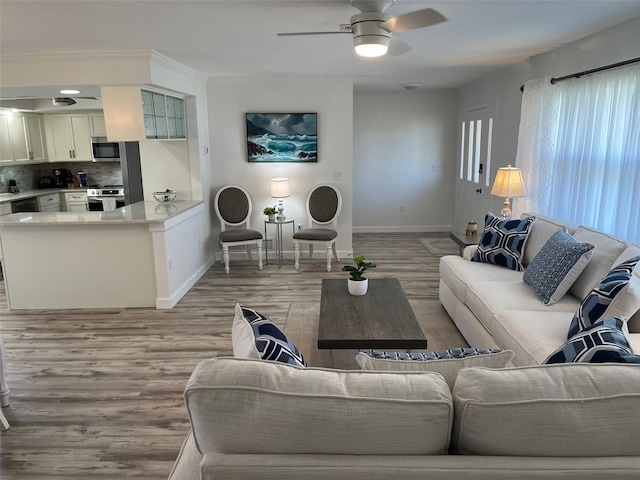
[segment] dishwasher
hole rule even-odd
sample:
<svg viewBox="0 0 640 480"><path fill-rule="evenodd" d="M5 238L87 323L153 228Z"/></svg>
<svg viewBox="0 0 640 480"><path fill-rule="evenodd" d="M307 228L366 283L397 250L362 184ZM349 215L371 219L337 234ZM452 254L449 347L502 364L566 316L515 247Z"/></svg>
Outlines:
<svg viewBox="0 0 640 480"><path fill-rule="evenodd" d="M11 202L12 213L29 212L39 212L39 207L37 197L23 198L25 199L16 200Z"/></svg>

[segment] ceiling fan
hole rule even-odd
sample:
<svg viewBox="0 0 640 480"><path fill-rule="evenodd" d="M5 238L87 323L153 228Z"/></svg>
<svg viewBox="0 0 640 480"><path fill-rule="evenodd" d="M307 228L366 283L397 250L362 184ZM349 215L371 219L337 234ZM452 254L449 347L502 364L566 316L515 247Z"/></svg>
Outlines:
<svg viewBox="0 0 640 480"><path fill-rule="evenodd" d="M426 27L447 21L445 17L437 11L430 8L414 11L394 17L384 11L394 4L396 0L352 0L350 4L361 12L352 16L349 24L342 24L339 31L292 32L288 33L277 33L281 36L318 35L352 33L356 53L361 56L375 57L384 55L388 52L394 54L388 49L392 41L397 44L392 46L397 54L406 52L410 47L397 39L392 37L392 33L402 32Z"/></svg>

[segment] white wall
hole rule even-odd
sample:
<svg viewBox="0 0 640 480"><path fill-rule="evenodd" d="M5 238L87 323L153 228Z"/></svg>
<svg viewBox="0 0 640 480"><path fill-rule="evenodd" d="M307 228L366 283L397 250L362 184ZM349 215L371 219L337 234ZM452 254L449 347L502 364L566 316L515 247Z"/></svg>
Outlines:
<svg viewBox="0 0 640 480"><path fill-rule="evenodd" d="M485 104L495 104L495 111L493 153L495 167L514 163L516 159L521 100L520 86L529 80L546 76L559 77L616 63L638 57L640 50L640 19L632 21L532 58L527 61L464 87L460 91L460 102L461 108ZM512 201L513 217L522 213L517 198ZM494 207L500 211L502 201L493 196ZM466 212L456 211L456 219L467 218Z"/></svg>
<svg viewBox="0 0 640 480"><path fill-rule="evenodd" d="M354 102L354 232L449 231L453 220L454 179L456 144L457 93L453 90L434 90L392 93L355 93Z"/></svg>
<svg viewBox="0 0 640 480"><path fill-rule="evenodd" d="M252 228L264 232L262 209L274 205L276 200L270 197L270 179L280 175L289 178L292 195L284 200L285 215L298 223L306 222L305 204L308 193L313 186L322 183L333 183L341 192L343 199L342 213L339 219L337 248L341 256L351 252L352 217L353 131L353 79L349 77L300 77L272 78L239 77L235 78L209 78L207 85L211 145L212 187L210 201L212 205L216 191L221 187L228 184L240 185L249 192L253 203ZM245 113L265 113L288 112L318 112L318 163L248 163L247 158ZM286 226L284 248L285 252L292 252L290 227ZM219 223L215 217L215 236L219 233ZM268 236L273 236L273 231L269 230ZM215 216L213 206L210 211Z"/></svg>
<svg viewBox="0 0 640 480"><path fill-rule="evenodd" d="M187 140L176 140L174 141L139 141L144 194L144 201L154 201L153 192L166 190L168 188L174 190L177 194L177 200L192 200L191 176L188 144Z"/></svg>

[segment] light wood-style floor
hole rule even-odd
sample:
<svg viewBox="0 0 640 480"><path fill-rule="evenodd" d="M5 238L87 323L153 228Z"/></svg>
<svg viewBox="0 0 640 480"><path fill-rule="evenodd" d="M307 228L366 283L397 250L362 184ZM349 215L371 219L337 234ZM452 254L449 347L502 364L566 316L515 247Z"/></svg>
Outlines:
<svg viewBox="0 0 640 480"><path fill-rule="evenodd" d="M257 309L281 326L303 352L311 365L322 365L323 357L313 346L313 322L318 320L321 278L346 278L340 267L351 259L335 262L329 274L322 259L310 261L305 259L296 273L290 260L281 267L272 263L259 272L255 262L232 261L229 276L217 262L173 310L140 309L11 311L7 309L4 282L0 282L0 332L7 348L6 371L11 393L11 405L3 410L12 427L0 436L0 476L3 480L144 479L165 480L190 428L182 394L186 381L197 363L206 358L232 355L231 330L235 304L239 302ZM395 277L399 279L427 335L430 351L466 345L438 301L438 256L430 254L418 240L427 234L357 234L353 241L354 253L364 254L379 267L370 271L369 278Z"/></svg>

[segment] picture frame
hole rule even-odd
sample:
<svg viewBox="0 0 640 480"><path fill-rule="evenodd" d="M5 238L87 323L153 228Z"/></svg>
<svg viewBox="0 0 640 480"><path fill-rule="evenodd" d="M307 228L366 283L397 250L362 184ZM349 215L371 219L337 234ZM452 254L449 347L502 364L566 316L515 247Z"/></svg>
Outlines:
<svg viewBox="0 0 640 480"><path fill-rule="evenodd" d="M263 162L274 163L281 162L314 163L318 162L317 113L246 113L246 124L247 156L248 162Z"/></svg>

